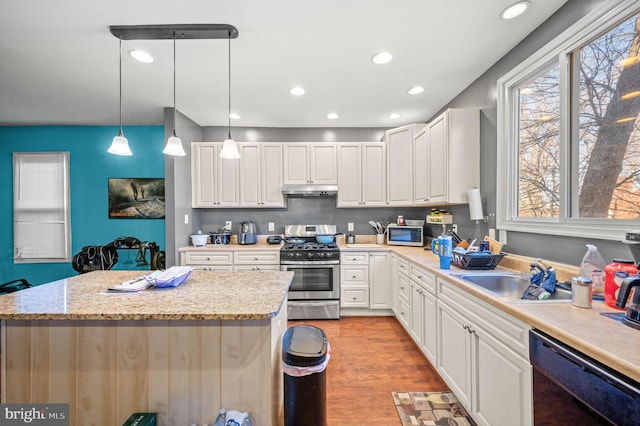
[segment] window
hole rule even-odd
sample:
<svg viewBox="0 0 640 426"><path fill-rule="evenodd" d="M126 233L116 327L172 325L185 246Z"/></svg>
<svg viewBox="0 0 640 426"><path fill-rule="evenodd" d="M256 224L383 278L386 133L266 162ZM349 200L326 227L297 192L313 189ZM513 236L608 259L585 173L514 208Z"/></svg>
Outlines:
<svg viewBox="0 0 640 426"><path fill-rule="evenodd" d="M14 190L14 263L70 262L70 255L69 170L69 153L51 153L14 153L13 158Z"/></svg>
<svg viewBox="0 0 640 426"><path fill-rule="evenodd" d="M625 231L640 227L640 10L636 1L618 0L606 4L580 21L547 46L525 61L498 81L498 171L498 191L497 226L502 229L608 239L622 239Z"/></svg>

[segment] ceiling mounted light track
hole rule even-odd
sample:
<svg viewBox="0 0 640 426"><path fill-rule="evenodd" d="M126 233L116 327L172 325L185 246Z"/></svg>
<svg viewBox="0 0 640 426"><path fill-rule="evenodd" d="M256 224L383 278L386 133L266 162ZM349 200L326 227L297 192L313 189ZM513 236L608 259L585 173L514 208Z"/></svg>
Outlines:
<svg viewBox="0 0 640 426"><path fill-rule="evenodd" d="M175 37L178 39L220 39L237 38L239 34L237 29L234 26L226 24L168 24L166 25L122 25L109 27L111 33L116 37L125 40L170 40Z"/></svg>

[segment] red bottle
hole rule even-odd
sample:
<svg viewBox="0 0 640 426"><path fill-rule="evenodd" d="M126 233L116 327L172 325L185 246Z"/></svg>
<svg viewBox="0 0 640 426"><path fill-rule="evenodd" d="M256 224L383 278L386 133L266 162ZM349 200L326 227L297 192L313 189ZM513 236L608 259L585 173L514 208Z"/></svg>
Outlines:
<svg viewBox="0 0 640 426"><path fill-rule="evenodd" d="M621 272L618 277L618 281L625 278L625 274L630 277L636 277L639 271L632 260L626 260L614 259L613 263L606 265L605 269L604 300L608 306L618 310L626 310L615 307L616 301L619 289L620 289L620 284L616 282L616 272Z"/></svg>

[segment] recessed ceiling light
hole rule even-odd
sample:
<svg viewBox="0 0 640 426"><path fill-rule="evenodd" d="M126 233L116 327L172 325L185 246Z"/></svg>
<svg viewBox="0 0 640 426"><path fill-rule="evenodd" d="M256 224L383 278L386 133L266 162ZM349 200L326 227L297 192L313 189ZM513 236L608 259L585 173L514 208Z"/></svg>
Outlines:
<svg viewBox="0 0 640 426"><path fill-rule="evenodd" d="M337 113L331 112L333 113L328 113L327 115L327 119L333 120L339 118L339 115Z"/></svg>
<svg viewBox="0 0 640 426"><path fill-rule="evenodd" d="M424 88L420 86L416 86L414 87L413 87L408 90L408 94L414 95L422 93L424 90Z"/></svg>
<svg viewBox="0 0 640 426"><path fill-rule="evenodd" d="M392 55L388 52L381 52L372 57L372 62L376 64L385 64L391 61L392 59Z"/></svg>
<svg viewBox="0 0 640 426"><path fill-rule="evenodd" d="M530 4L528 1L520 1L513 4L504 9L500 14L500 18L507 20L515 18L519 16L525 12L528 8Z"/></svg>
<svg viewBox="0 0 640 426"><path fill-rule="evenodd" d="M292 87L289 92L293 95L295 96L299 96L305 94L305 90L301 87Z"/></svg>
<svg viewBox="0 0 640 426"><path fill-rule="evenodd" d="M230 113L229 116L229 118L236 120L241 119L241 116L239 114L235 113Z"/></svg>
<svg viewBox="0 0 640 426"><path fill-rule="evenodd" d="M146 63L150 63L154 62L154 58L148 53L144 51L140 50L131 50L129 53L131 57L135 59L140 62Z"/></svg>
<svg viewBox="0 0 640 426"><path fill-rule="evenodd" d="M389 119L397 119L401 117L401 114L397 113L393 113L388 116Z"/></svg>

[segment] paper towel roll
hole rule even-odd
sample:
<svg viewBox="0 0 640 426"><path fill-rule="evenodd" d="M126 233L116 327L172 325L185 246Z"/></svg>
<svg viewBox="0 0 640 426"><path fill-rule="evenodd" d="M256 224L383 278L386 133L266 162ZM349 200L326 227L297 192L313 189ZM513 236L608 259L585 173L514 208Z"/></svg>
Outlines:
<svg viewBox="0 0 640 426"><path fill-rule="evenodd" d="M477 188L467 190L469 207L470 217L471 220L484 220L481 198L480 190Z"/></svg>

